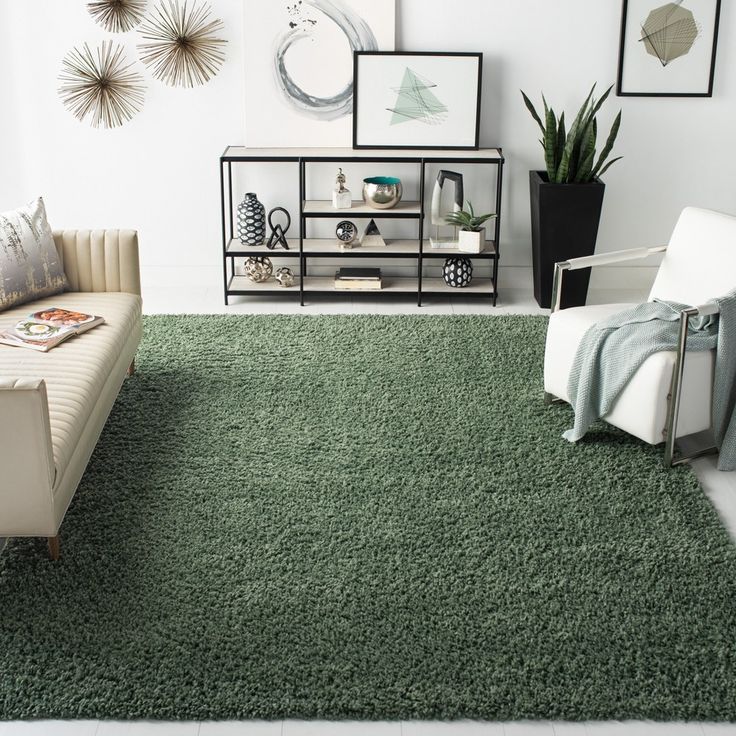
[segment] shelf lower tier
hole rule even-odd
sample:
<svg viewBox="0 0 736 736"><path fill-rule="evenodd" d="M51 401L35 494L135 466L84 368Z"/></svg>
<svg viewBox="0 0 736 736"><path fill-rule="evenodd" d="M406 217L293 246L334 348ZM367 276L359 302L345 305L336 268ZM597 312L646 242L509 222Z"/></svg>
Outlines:
<svg viewBox="0 0 736 736"><path fill-rule="evenodd" d="M304 293L371 294L379 297L383 294L418 294L418 279L414 277L384 277L381 290L351 289L335 289L334 278L330 276L309 276L304 278ZM495 291L492 278L475 278L468 287L460 288L449 287L441 277L423 277L422 282L422 294L441 294L449 296L474 296L479 295L492 297ZM261 283L254 283L244 276L236 276L231 279L228 289L229 294L237 295L275 293L299 293L299 282L297 278L293 287L283 288L274 279Z"/></svg>
<svg viewBox="0 0 736 736"><path fill-rule="evenodd" d="M312 238L303 240L303 253L310 257L362 257L419 258L419 243L417 239L388 239L386 245L368 247L357 245L354 248L342 251L334 238L321 239ZM238 240L232 240L228 243L227 255L234 257L266 256L280 258L299 258L299 239L287 239L289 249L278 248L271 250L262 245L253 247L244 245ZM432 249L428 240L424 240L423 258L445 258L453 256L464 256L481 259L496 259L497 253L494 241L487 241L483 251L478 254L463 253L456 248Z"/></svg>

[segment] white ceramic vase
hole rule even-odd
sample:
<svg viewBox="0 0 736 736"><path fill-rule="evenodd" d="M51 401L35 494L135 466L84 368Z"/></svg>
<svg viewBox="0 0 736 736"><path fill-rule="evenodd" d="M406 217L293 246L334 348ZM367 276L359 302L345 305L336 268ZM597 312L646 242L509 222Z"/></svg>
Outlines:
<svg viewBox="0 0 736 736"><path fill-rule="evenodd" d="M458 234L458 248L461 252L468 253L479 254L483 248L485 240L485 229L477 232L460 230Z"/></svg>

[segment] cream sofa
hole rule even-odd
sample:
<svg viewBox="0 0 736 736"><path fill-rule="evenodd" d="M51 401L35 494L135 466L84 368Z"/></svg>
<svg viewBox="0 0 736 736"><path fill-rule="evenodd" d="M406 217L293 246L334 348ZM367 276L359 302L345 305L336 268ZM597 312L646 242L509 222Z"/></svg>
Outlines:
<svg viewBox="0 0 736 736"><path fill-rule="evenodd" d="M33 536L48 538L51 558L59 559L59 529L127 373L131 373L142 330L142 320L137 232L129 230L67 230L54 232L54 240L70 285L70 291L0 313L0 326L7 327L40 307L53 306L69 308L103 316L106 323L45 353L0 345L0 537Z"/></svg>

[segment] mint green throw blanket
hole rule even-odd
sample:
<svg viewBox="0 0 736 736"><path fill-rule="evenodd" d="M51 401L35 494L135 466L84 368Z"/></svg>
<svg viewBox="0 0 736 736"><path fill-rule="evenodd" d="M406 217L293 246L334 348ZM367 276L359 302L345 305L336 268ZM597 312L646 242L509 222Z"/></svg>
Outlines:
<svg viewBox="0 0 736 736"><path fill-rule="evenodd" d="M617 313L589 328L578 347L568 381L568 391L575 414L574 427L563 434L564 439L574 442L582 438L593 423L610 412L617 397L643 362L655 352L677 350L680 313L687 305L655 300ZM716 443L720 452L718 466L719 470L736 470L736 291L715 301L719 306L721 315L691 318L687 342L688 351L717 349L713 393L713 426Z"/></svg>

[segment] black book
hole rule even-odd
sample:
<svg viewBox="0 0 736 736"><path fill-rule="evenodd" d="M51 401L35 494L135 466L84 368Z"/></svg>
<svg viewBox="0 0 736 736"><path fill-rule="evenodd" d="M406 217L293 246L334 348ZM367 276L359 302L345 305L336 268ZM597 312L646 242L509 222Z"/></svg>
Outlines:
<svg viewBox="0 0 736 736"><path fill-rule="evenodd" d="M379 268L362 268L358 267L346 268L344 267L339 269L336 275L336 279L341 280L380 280L381 276L381 272Z"/></svg>

